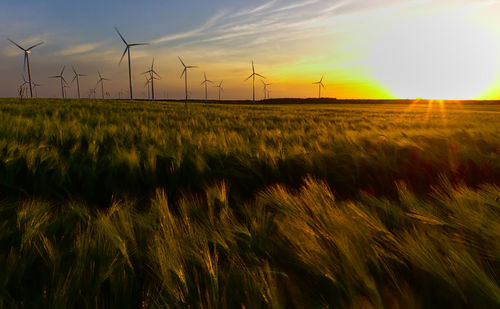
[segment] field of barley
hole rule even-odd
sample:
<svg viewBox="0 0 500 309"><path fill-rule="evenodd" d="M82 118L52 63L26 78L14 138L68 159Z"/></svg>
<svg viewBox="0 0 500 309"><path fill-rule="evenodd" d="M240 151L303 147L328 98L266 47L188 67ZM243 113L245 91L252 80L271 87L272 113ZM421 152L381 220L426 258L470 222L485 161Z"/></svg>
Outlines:
<svg viewBox="0 0 500 309"><path fill-rule="evenodd" d="M145 102L101 100L0 99L0 308L202 308L493 308L500 305L500 103L482 102L355 103L258 105Z"/></svg>

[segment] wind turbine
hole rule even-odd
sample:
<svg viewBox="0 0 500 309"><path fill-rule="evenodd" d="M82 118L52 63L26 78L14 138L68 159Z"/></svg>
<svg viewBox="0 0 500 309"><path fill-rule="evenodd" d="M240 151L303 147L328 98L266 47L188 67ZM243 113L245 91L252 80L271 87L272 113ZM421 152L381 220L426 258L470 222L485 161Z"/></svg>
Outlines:
<svg viewBox="0 0 500 309"><path fill-rule="evenodd" d="M67 97L67 93L66 89L69 88L71 88L66 84L63 86L64 90L65 97Z"/></svg>
<svg viewBox="0 0 500 309"><path fill-rule="evenodd" d="M319 98L321 98L321 88L325 88L326 90L326 88L323 84L322 82L324 77L324 74L319 81L312 84L317 84L319 89Z"/></svg>
<svg viewBox="0 0 500 309"><path fill-rule="evenodd" d="M254 63L252 59L252 74L246 79L244 80L246 81L251 78L253 78L253 103L255 103L255 76L258 76L265 79L265 77L255 72Z"/></svg>
<svg viewBox="0 0 500 309"><path fill-rule="evenodd" d="M268 91L267 87L273 84L269 83L265 83L265 82L261 80L262 83L264 87L264 99L268 98L268 95L267 95L269 91Z"/></svg>
<svg viewBox="0 0 500 309"><path fill-rule="evenodd" d="M195 68L197 68L197 66L189 66L185 65L185 64L179 56L179 59L184 68L180 77L181 79L184 75L185 79L185 103L187 107L188 93L188 88L187 77L188 69Z"/></svg>
<svg viewBox="0 0 500 309"><path fill-rule="evenodd" d="M152 79L151 79L146 76L145 75L146 81L146 82L144 86L145 87L147 87L148 91L148 99L150 99L150 91L149 84L151 83Z"/></svg>
<svg viewBox="0 0 500 309"><path fill-rule="evenodd" d="M31 72L30 67L29 58L29 54L30 54L32 49L44 43L45 42L41 42L34 45L26 49L25 49L10 39L8 39L8 40L19 48L24 51L24 72L26 72L26 65L28 69L28 78L30 90L30 94L31 98L33 97L32 86Z"/></svg>
<svg viewBox="0 0 500 309"><path fill-rule="evenodd" d="M37 87L41 86L41 84L36 84L38 83L33 82L33 89L35 92L35 97L38 97L37 92Z"/></svg>
<svg viewBox="0 0 500 309"><path fill-rule="evenodd" d="M89 99L91 98L95 99L96 95L96 87L89 89Z"/></svg>
<svg viewBox="0 0 500 309"><path fill-rule="evenodd" d="M67 84L66 80L64 79L63 75L65 68L65 66L63 66L63 68L60 74L55 76L51 76L50 78L59 78L60 80L62 96L63 100L65 98L64 85L65 84Z"/></svg>
<svg viewBox="0 0 500 309"><path fill-rule="evenodd" d="M94 88L94 92L95 91L95 87L96 87L100 84L99 83L101 84L102 98L104 101L104 81L107 80L111 80L103 77L102 77L101 73L98 71L99 79L96 85Z"/></svg>
<svg viewBox="0 0 500 309"><path fill-rule="evenodd" d="M84 76L88 76L86 75L77 73L77 72L73 66L72 65L72 69L74 73L74 77L70 84L72 84L76 79L77 83L78 99L80 99L80 92L79 77Z"/></svg>
<svg viewBox="0 0 500 309"><path fill-rule="evenodd" d="M27 93L28 86L26 86L30 83L27 81L26 82L25 76L22 76L23 80L23 82L19 87L19 92L20 96L23 96L24 93Z"/></svg>
<svg viewBox="0 0 500 309"><path fill-rule="evenodd" d="M153 57L151 68L147 71L142 73L145 74L150 74L150 78L149 79L145 78L151 83L151 95L153 102L155 99L154 84L154 80L161 78L159 74L154 70L154 59ZM157 78L155 76L155 75L159 77ZM149 89L148 87L148 91L149 93ZM148 96L149 98L149 95Z"/></svg>
<svg viewBox="0 0 500 309"><path fill-rule="evenodd" d="M212 81L207 79L206 74L205 72L204 75L204 81L199 85L205 85L205 103L209 102L208 101L208 93L207 89L208 83L212 83L213 85L213 82Z"/></svg>
<svg viewBox="0 0 500 309"><path fill-rule="evenodd" d="M223 91L223 86L222 88L223 79L218 85L214 86L212 86L218 88L219 100L220 102L221 100L221 91Z"/></svg>
<svg viewBox="0 0 500 309"><path fill-rule="evenodd" d="M138 43L130 44L126 41L122 35L116 27L114 27L116 31L122 40L126 47L123 54L122 55L119 64L120 65L126 53L127 55L128 53L128 62L129 78L130 96L130 100L133 100L132 82L131 71L130 51L130 48L136 46L144 45L148 45L148 43Z"/></svg>

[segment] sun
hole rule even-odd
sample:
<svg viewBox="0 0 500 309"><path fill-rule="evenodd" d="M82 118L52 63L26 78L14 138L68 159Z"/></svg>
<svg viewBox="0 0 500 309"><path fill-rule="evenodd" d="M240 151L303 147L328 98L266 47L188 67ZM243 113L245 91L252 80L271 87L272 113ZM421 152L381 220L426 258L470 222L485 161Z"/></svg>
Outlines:
<svg viewBox="0 0 500 309"><path fill-rule="evenodd" d="M462 15L455 14L441 15L415 21L402 23L394 26L375 40L369 64L376 79L390 89L395 98L410 98L447 99L456 100L477 98L491 87L497 76L500 56L498 46L492 36L483 29L478 24Z"/></svg>

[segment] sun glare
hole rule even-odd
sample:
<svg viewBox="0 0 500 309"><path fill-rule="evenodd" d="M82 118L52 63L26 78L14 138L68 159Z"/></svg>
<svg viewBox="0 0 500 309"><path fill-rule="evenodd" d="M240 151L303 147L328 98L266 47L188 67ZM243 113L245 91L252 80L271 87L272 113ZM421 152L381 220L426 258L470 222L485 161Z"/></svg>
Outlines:
<svg viewBox="0 0 500 309"><path fill-rule="evenodd" d="M496 77L498 70L498 48L490 34L466 16L447 14L411 22L404 22L383 33L374 43L370 64L376 79L390 89L395 98L404 98L451 99L476 99L490 88Z"/></svg>

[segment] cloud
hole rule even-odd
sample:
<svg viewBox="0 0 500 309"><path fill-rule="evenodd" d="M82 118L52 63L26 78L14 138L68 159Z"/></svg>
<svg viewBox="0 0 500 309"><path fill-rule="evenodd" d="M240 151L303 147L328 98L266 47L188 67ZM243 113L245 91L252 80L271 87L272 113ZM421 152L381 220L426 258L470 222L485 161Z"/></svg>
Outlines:
<svg viewBox="0 0 500 309"><path fill-rule="evenodd" d="M247 15L256 14L265 10L271 7L275 4L278 3L278 0L271 0L255 8L250 8L240 11L235 14L235 16L242 16Z"/></svg>
<svg viewBox="0 0 500 309"><path fill-rule="evenodd" d="M72 46L66 48L62 50L55 53L55 55L60 56L69 56L78 55L96 50L98 48L103 45L103 42L97 42L93 43L89 43Z"/></svg>
<svg viewBox="0 0 500 309"><path fill-rule="evenodd" d="M310 0L308 1L304 1L291 4L287 6L283 6L275 9L274 12L278 12L295 9L302 7L311 5L319 2L321 0Z"/></svg>
<svg viewBox="0 0 500 309"><path fill-rule="evenodd" d="M219 12L199 27L186 32L172 34L156 39L154 43L177 41L176 46L183 45L197 46L202 44L226 45L231 42L232 49L244 49L250 46L255 47L260 44L295 41L329 34L332 30L327 26L340 18L355 15L369 10L364 0L341 0L325 3L325 1L315 0L298 1L286 4L281 0L270 0L258 6L232 12L228 11ZM429 0L409 0L402 2L394 0L374 0L376 8L383 8L391 11L407 7L416 3L421 3Z"/></svg>
<svg viewBox="0 0 500 309"><path fill-rule="evenodd" d="M209 20L199 27L189 31L175 34L171 34L166 36L161 37L152 41L153 44L157 44L177 40L184 39L188 38L193 37L204 32L212 27L225 15L225 11L221 11L210 18Z"/></svg>

